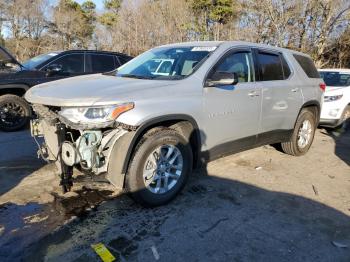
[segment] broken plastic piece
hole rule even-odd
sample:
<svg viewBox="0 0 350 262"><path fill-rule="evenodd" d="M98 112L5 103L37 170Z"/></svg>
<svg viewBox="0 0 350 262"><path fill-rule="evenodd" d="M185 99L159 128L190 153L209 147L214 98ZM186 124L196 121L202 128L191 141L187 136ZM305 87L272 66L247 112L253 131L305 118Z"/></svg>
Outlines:
<svg viewBox="0 0 350 262"><path fill-rule="evenodd" d="M154 256L155 260L159 260L160 258L159 254L155 246L152 246L151 249Z"/></svg>
<svg viewBox="0 0 350 262"><path fill-rule="evenodd" d="M94 244L90 246L94 249L94 250L99 256L103 262L111 262L116 260L116 259L112 254L106 247L103 243L97 243L99 244Z"/></svg>
<svg viewBox="0 0 350 262"><path fill-rule="evenodd" d="M347 244L341 243L337 241L332 241L332 244L337 247L340 248L346 248L349 246Z"/></svg>

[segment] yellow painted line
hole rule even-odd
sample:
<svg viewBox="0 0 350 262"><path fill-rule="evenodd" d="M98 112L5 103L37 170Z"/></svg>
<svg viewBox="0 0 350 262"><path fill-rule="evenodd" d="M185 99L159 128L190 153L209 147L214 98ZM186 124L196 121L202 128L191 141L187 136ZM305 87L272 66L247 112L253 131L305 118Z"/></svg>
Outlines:
<svg viewBox="0 0 350 262"><path fill-rule="evenodd" d="M97 244L90 245L99 256L103 262L111 262L116 260L116 259L112 254L107 248L104 244L101 243L97 243Z"/></svg>

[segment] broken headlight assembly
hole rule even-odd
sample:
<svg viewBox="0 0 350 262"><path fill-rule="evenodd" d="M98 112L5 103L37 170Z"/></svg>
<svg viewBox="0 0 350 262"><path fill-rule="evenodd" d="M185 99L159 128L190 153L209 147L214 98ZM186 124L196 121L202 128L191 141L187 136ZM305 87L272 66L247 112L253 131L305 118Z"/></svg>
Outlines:
<svg viewBox="0 0 350 262"><path fill-rule="evenodd" d="M61 109L58 113L60 116L74 124L86 124L95 125L96 127L101 126L105 126L109 124L112 124L115 120L119 116L123 113L128 111L134 108L134 103L127 103L112 105L101 106L85 107L65 107Z"/></svg>

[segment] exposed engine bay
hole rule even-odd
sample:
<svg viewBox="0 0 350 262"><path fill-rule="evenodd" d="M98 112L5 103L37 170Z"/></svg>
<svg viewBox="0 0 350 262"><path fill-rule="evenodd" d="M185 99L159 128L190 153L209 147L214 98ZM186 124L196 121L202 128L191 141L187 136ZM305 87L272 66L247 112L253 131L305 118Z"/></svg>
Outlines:
<svg viewBox="0 0 350 262"><path fill-rule="evenodd" d="M112 149L117 140L129 132L136 128L127 126L115 122L109 126L99 129L93 126L74 124L59 116L58 112L60 108L34 104L33 108L39 118L31 121L31 134L34 137L39 148L38 155L48 162L55 162L58 169L61 175L61 179L60 184L64 192L69 191L73 184L72 176L74 166L84 173L98 175L107 172L108 164ZM38 137L44 138L44 142L40 143Z"/></svg>

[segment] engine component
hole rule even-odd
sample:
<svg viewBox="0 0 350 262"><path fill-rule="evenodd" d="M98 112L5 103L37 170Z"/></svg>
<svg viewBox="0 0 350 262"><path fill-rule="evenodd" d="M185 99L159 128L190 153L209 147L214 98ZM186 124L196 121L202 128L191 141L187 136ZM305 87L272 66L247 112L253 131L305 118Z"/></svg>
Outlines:
<svg viewBox="0 0 350 262"><path fill-rule="evenodd" d="M61 148L62 159L66 165L71 166L72 166L79 163L80 161L80 160L79 156L75 147L71 142L65 141L62 145L62 150Z"/></svg>
<svg viewBox="0 0 350 262"><path fill-rule="evenodd" d="M76 142L76 147L79 154L79 157L82 168L86 169L90 169L94 167L98 167L100 163L100 157L98 151L98 147L102 139L102 132L100 131L96 131L90 130L92 131L84 131L81 136L80 136Z"/></svg>

